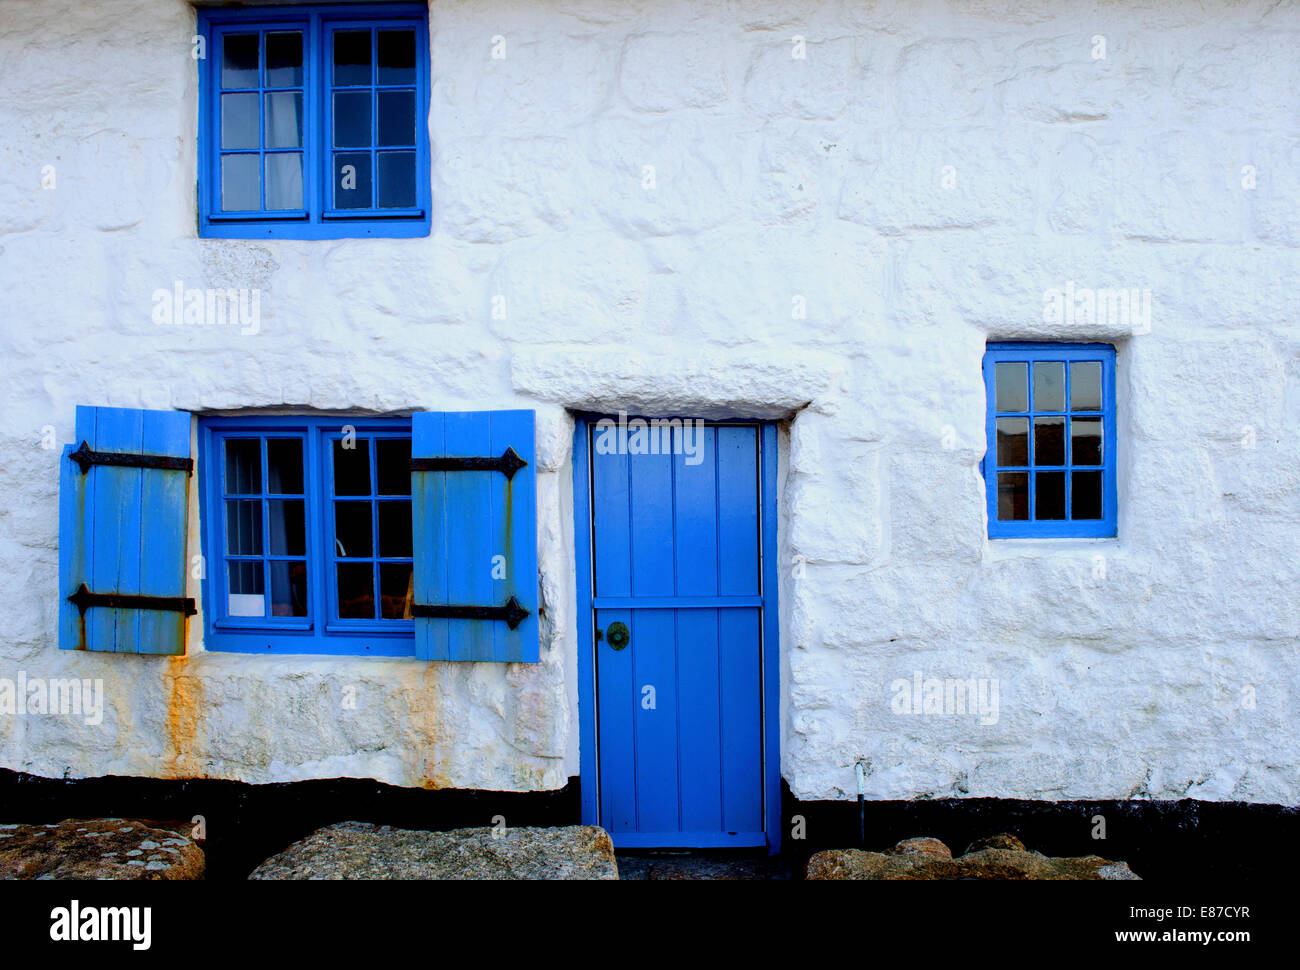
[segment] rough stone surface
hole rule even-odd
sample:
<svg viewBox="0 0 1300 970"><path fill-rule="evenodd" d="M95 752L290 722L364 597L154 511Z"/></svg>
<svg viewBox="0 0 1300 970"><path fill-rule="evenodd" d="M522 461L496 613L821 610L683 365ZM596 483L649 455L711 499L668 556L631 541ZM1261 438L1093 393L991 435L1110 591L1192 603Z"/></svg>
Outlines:
<svg viewBox="0 0 1300 970"><path fill-rule="evenodd" d="M1114 1L1097 10L1073 0L888 2L732 0L577 0L562 4L446 0L430 5L433 234L428 239L246 242L196 239L194 9L182 0L0 0L0 267L5 420L0 426L0 677L103 679L106 705L100 724L56 716L0 717L0 766L47 776L199 776L267 783L346 775L427 788L557 789L579 770L570 408L789 419L780 508L781 771L798 799L852 799L862 758L868 799L967 797L1299 801L1300 634L1300 220L1300 6L1259 0ZM529 667L205 653L199 615L184 659L85 655L57 650L58 458L79 403L189 409L457 410L524 406L537 409L542 661ZM990 543L985 537L983 350L988 339L1111 340L1119 347L1119 539ZM259 331L153 324L151 293L175 285L261 288ZM897 714L891 684L921 677L997 679L998 717ZM1068 284L1151 290L1151 321L1043 322L1044 293ZM196 488L188 554L200 554ZM506 38L506 59L489 58L493 36Z"/></svg>
<svg viewBox="0 0 1300 970"><path fill-rule="evenodd" d="M179 831L151 827L139 821L119 819L68 819L56 824L0 824L0 879L151 880L197 880L204 878L205 858L202 849Z"/></svg>
<svg viewBox="0 0 1300 970"><path fill-rule="evenodd" d="M345 822L320 829L260 865L249 877L258 880L343 880L347 879L478 880L618 880L618 867L609 835L601 828L590 826L506 829L470 828L439 832L400 829L357 822Z"/></svg>
<svg viewBox="0 0 1300 970"><path fill-rule="evenodd" d="M805 878L814 880L1139 880L1125 862L1114 862L1095 856L1057 858L1026 850L1015 836L998 835L972 844L965 854L954 859L945 844L934 838L908 839L884 853L853 849L820 851L809 858Z"/></svg>

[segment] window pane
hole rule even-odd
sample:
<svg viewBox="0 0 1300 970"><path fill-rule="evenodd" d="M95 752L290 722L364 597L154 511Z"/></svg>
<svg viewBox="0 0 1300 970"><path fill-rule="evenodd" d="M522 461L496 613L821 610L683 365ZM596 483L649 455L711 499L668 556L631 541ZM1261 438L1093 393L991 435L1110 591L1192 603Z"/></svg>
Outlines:
<svg viewBox="0 0 1300 970"><path fill-rule="evenodd" d="M335 153L335 208L343 209L370 208L372 195L371 188L371 156L367 153Z"/></svg>
<svg viewBox="0 0 1300 970"><path fill-rule="evenodd" d="M290 210L303 208L303 191L302 158L301 153L266 154L266 209L271 210Z"/></svg>
<svg viewBox="0 0 1300 970"><path fill-rule="evenodd" d="M227 439L226 444L226 492L230 494L261 494L261 439Z"/></svg>
<svg viewBox="0 0 1300 970"><path fill-rule="evenodd" d="M226 35L223 43L222 88L250 88L258 86L258 34L234 34Z"/></svg>
<svg viewBox="0 0 1300 970"><path fill-rule="evenodd" d="M1034 384L1033 407L1035 411L1063 411L1065 407L1064 384L1064 363L1057 361L1038 361L1033 364Z"/></svg>
<svg viewBox="0 0 1300 970"><path fill-rule="evenodd" d="M411 452L411 439L401 439L379 439L376 443L377 476L379 493L386 495L411 495L411 481L409 463Z"/></svg>
<svg viewBox="0 0 1300 970"><path fill-rule="evenodd" d="M270 567L272 616L303 617L308 615L307 567L305 562L283 561L272 561Z"/></svg>
<svg viewBox="0 0 1300 970"><path fill-rule="evenodd" d="M305 527L304 504L302 500L283 501L273 500L269 502L269 537L271 554L278 555L305 556Z"/></svg>
<svg viewBox="0 0 1300 970"><path fill-rule="evenodd" d="M377 106L377 144L387 146L410 146L415 144L415 95L413 91L381 91L376 94Z"/></svg>
<svg viewBox="0 0 1300 970"><path fill-rule="evenodd" d="M378 208L407 208L416 206L416 195L415 174L416 168L414 152L380 152L378 156Z"/></svg>
<svg viewBox="0 0 1300 970"><path fill-rule="evenodd" d="M336 565L339 612L340 618L375 619L375 609L373 579L373 564L368 563L340 563Z"/></svg>
<svg viewBox="0 0 1300 970"><path fill-rule="evenodd" d="M360 501L335 501L335 529L336 535L335 556L351 558L368 557L372 555L372 507L370 502Z"/></svg>
<svg viewBox="0 0 1300 970"><path fill-rule="evenodd" d="M1037 472L1035 476L1035 510L1034 519L1039 520L1057 520L1066 518L1065 511L1065 472Z"/></svg>
<svg viewBox="0 0 1300 970"><path fill-rule="evenodd" d="M996 362L995 367L995 388L996 410L1000 412L1023 412L1028 410L1027 374L1027 364L1023 362Z"/></svg>
<svg viewBox="0 0 1300 970"><path fill-rule="evenodd" d="M1071 463L1078 465L1100 465L1102 461L1102 420L1098 418L1071 418Z"/></svg>
<svg viewBox="0 0 1300 970"><path fill-rule="evenodd" d="M997 464L1003 466L1025 466L1029 465L1028 430L1028 418L999 418L996 423L997 439Z"/></svg>
<svg viewBox="0 0 1300 970"><path fill-rule="evenodd" d="M222 174L221 205L222 210L227 212L253 210L261 210L261 194L259 174L260 158L257 154L222 156L221 163Z"/></svg>
<svg viewBox="0 0 1300 970"><path fill-rule="evenodd" d="M412 557L411 503L407 501L379 502L378 513L379 537L379 556L387 558Z"/></svg>
<svg viewBox="0 0 1300 970"><path fill-rule="evenodd" d="M1099 471L1095 472L1072 472L1071 490L1072 519L1103 519L1102 496L1103 473Z"/></svg>
<svg viewBox="0 0 1300 970"><path fill-rule="evenodd" d="M303 96L300 92L274 92L265 95L265 147L270 148L298 148L302 146Z"/></svg>
<svg viewBox="0 0 1300 970"><path fill-rule="evenodd" d="M412 565L408 563L402 564L386 564L380 564L381 606L381 616L385 619L410 619L409 608L412 598Z"/></svg>
<svg viewBox="0 0 1300 970"><path fill-rule="evenodd" d="M228 592L227 615L234 617L261 617L265 615L263 568L260 562L228 562Z"/></svg>
<svg viewBox="0 0 1300 970"><path fill-rule="evenodd" d="M371 83L371 31L339 31L334 33L334 60L333 81L334 85L363 85Z"/></svg>
<svg viewBox="0 0 1300 970"><path fill-rule="evenodd" d="M268 491L277 494L303 494L303 465L302 440L295 438L269 438L267 442L268 474Z"/></svg>
<svg viewBox="0 0 1300 970"><path fill-rule="evenodd" d="M1097 361L1077 361L1070 364L1071 396L1071 410L1100 410L1102 405L1102 364Z"/></svg>
<svg viewBox="0 0 1300 970"><path fill-rule="evenodd" d="M235 149L257 149L259 145L258 131L260 122L258 110L259 95L252 93L222 94L221 99L221 146L222 150Z"/></svg>
<svg viewBox="0 0 1300 970"><path fill-rule="evenodd" d="M1029 516L1028 485L1029 474L1025 472L998 473L998 519L1003 521L1012 520L1027 520Z"/></svg>
<svg viewBox="0 0 1300 970"><path fill-rule="evenodd" d="M370 495L370 472L369 441L365 439L354 439L350 443L344 439L335 439L333 443L334 487L334 495Z"/></svg>
<svg viewBox="0 0 1300 970"><path fill-rule="evenodd" d="M245 556L258 556L262 554L262 500L227 500L226 505L227 543L226 551L228 555Z"/></svg>
<svg viewBox="0 0 1300 970"><path fill-rule="evenodd" d="M266 37L266 87L289 87L301 85L303 77L302 38L301 32L269 32Z"/></svg>
<svg viewBox="0 0 1300 970"><path fill-rule="evenodd" d="M1036 417L1034 421L1034 452L1033 456L1035 465L1065 465L1065 417L1052 417L1048 418Z"/></svg>
<svg viewBox="0 0 1300 970"><path fill-rule="evenodd" d="M414 31L409 29L402 30L381 30L378 35L378 84L415 84L415 54L416 44Z"/></svg>
<svg viewBox="0 0 1300 970"><path fill-rule="evenodd" d="M333 146L338 147L367 147L371 145L371 95L369 91L357 92L351 91L333 93Z"/></svg>

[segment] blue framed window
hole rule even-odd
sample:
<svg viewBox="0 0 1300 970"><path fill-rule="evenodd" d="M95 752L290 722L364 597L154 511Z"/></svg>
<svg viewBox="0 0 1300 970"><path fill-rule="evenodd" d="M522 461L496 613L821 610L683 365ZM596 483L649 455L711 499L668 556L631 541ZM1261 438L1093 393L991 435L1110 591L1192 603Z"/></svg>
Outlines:
<svg viewBox="0 0 1300 970"><path fill-rule="evenodd" d="M1115 347L1105 344L989 343L982 365L987 398L986 421L987 451L982 466L986 483L990 538L1035 537L1113 537L1117 534L1115 379Z"/></svg>
<svg viewBox="0 0 1300 970"><path fill-rule="evenodd" d="M203 587L208 649L266 653L368 654L387 656L414 656L412 521L410 420L302 417L204 418L200 426L201 491L206 579Z"/></svg>
<svg viewBox="0 0 1300 970"><path fill-rule="evenodd" d="M199 174L200 234L209 238L313 238L424 236L429 233L431 204L427 126L429 91L427 7L421 3L200 10L198 17L205 55L200 61Z"/></svg>

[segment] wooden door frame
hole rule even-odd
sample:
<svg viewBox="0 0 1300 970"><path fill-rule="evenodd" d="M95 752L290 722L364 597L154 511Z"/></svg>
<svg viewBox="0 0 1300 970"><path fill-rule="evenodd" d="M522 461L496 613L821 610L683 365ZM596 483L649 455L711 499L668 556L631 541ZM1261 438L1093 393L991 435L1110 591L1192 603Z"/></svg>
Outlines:
<svg viewBox="0 0 1300 970"><path fill-rule="evenodd" d="M741 425L757 427L759 437L760 569L763 596L760 657L762 733L763 823L769 855L781 849L780 788L780 660L777 537L778 436L776 422L760 420L707 421L710 425ZM593 549L590 430L599 419L614 416L595 413L575 414L573 453L574 520L578 654L578 687L581 812L582 824L599 825L599 773L593 594Z"/></svg>

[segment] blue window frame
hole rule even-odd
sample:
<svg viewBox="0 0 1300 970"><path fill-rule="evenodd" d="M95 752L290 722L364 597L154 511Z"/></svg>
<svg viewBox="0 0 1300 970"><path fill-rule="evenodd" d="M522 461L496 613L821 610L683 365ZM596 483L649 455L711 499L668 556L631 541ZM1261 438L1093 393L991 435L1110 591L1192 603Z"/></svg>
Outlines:
<svg viewBox="0 0 1300 970"><path fill-rule="evenodd" d="M204 418L200 425L201 493L206 574L203 591L208 649L268 653L368 654L386 656L414 656L414 623L412 619L411 426L409 419L365 419L302 417Z"/></svg>
<svg viewBox="0 0 1300 970"><path fill-rule="evenodd" d="M429 90L427 6L421 4L271 7L201 10L198 15L205 55L200 61L199 170L200 234L207 237L265 238L411 237L429 234L431 202L427 129Z"/></svg>
<svg viewBox="0 0 1300 970"><path fill-rule="evenodd" d="M986 423L987 452L982 464L986 485L990 538L1037 537L1113 537L1117 534L1115 379L1115 347L1103 344L1023 343L989 343L982 363L987 398Z"/></svg>

